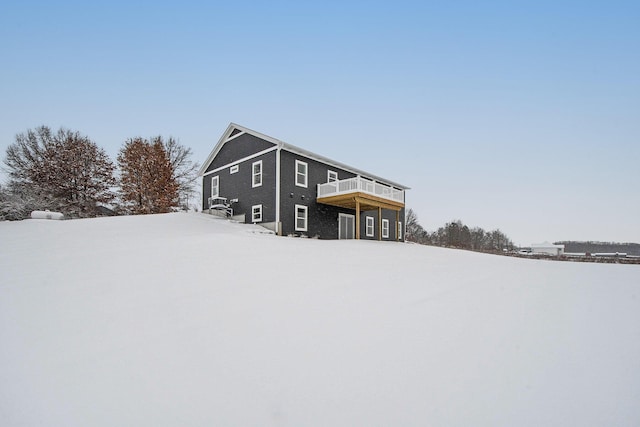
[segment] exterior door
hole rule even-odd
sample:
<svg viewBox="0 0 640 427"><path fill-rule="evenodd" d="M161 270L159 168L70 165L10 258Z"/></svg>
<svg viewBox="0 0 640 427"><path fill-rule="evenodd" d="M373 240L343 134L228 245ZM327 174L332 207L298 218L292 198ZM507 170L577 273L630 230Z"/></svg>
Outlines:
<svg viewBox="0 0 640 427"><path fill-rule="evenodd" d="M355 239L355 216L347 214L339 213L339 232L338 239Z"/></svg>

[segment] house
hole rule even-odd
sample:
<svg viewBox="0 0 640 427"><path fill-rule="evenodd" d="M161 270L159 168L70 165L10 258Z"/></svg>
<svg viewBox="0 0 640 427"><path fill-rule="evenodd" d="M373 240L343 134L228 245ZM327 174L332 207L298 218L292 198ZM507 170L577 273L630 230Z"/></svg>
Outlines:
<svg viewBox="0 0 640 427"><path fill-rule="evenodd" d="M565 246L561 244L558 245L549 243L550 242L546 242L539 244L531 244L531 254L538 254L556 256L564 255Z"/></svg>
<svg viewBox="0 0 640 427"><path fill-rule="evenodd" d="M404 240L405 191L408 187L324 157L231 122L199 171L203 184L203 211L221 212L241 222L261 224L280 235L316 237L323 239L343 239Z"/></svg>

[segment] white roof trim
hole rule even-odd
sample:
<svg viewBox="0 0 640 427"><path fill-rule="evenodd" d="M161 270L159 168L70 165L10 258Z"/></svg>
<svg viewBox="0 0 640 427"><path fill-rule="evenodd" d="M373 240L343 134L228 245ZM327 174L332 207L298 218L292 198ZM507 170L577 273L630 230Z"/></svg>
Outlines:
<svg viewBox="0 0 640 427"><path fill-rule="evenodd" d="M236 129L250 134L279 146L287 151L298 154L323 163L348 171L357 175L363 176L398 188L404 190L411 189L403 185L350 166L317 154L291 144L286 143L277 139L245 127L231 122L206 160L202 165L198 173L199 177L205 174L207 168L221 149L224 144L229 140L229 135Z"/></svg>

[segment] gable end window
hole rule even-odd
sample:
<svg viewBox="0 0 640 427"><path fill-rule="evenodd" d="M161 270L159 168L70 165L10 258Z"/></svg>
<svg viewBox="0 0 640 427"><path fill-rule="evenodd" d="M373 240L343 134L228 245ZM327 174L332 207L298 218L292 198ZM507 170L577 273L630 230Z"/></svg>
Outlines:
<svg viewBox="0 0 640 427"><path fill-rule="evenodd" d="M252 223L262 222L262 204L258 205L253 205L252 208Z"/></svg>
<svg viewBox="0 0 640 427"><path fill-rule="evenodd" d="M215 176L211 178L211 197L214 198L219 197L219 176Z"/></svg>
<svg viewBox="0 0 640 427"><path fill-rule="evenodd" d="M253 188L258 187L262 185L262 160L255 162L252 165L252 186Z"/></svg>
<svg viewBox="0 0 640 427"><path fill-rule="evenodd" d="M374 235L374 218L370 216L367 216L366 219L366 236L369 237L373 237Z"/></svg>
<svg viewBox="0 0 640 427"><path fill-rule="evenodd" d="M328 170L327 182L329 183L338 181L338 174L336 171Z"/></svg>
<svg viewBox="0 0 640 427"><path fill-rule="evenodd" d="M389 236L389 220L387 219L382 219L382 237L384 238L388 238Z"/></svg>
<svg viewBox="0 0 640 427"><path fill-rule="evenodd" d="M295 205L295 231L307 231L308 215L308 207L301 205Z"/></svg>
<svg viewBox="0 0 640 427"><path fill-rule="evenodd" d="M308 176L308 163L296 160L295 165L296 174L295 179L296 186L304 187L307 188Z"/></svg>

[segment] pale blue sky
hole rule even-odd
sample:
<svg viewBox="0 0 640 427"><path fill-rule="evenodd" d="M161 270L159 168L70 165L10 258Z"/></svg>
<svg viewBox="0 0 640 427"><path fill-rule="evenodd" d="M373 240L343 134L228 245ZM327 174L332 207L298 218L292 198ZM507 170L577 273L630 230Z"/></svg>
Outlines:
<svg viewBox="0 0 640 427"><path fill-rule="evenodd" d="M345 2L156 2L3 2L0 9L0 150L2 157L16 134L44 123L56 129L62 125L88 135L114 158L124 140L132 136L171 135L193 149L195 160L203 162L230 121L410 186L406 204L417 212L422 225L430 231L455 218L488 229L499 227L518 244L567 239L640 241L640 1L569 1Z"/></svg>

